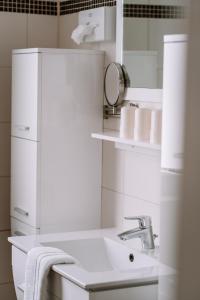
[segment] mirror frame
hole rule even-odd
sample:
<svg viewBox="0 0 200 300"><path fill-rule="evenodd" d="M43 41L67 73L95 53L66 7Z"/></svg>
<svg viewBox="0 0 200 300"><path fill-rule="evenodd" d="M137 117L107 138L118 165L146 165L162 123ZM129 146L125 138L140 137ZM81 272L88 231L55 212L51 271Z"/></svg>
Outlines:
<svg viewBox="0 0 200 300"><path fill-rule="evenodd" d="M124 100L142 102L161 103L162 101L162 89L137 88L131 88L131 87L126 89L125 98ZM124 0L119 0L121 1L116 1L117 10L116 11L116 62L122 65L123 65L123 30L124 26L123 17L123 10Z"/></svg>

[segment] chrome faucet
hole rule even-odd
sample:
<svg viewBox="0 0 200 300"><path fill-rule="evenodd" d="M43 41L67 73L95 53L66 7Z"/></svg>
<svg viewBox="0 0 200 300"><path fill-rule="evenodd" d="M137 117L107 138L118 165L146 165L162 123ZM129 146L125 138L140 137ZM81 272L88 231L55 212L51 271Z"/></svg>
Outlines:
<svg viewBox="0 0 200 300"><path fill-rule="evenodd" d="M154 241L155 237L158 237L155 235L153 235L152 225L151 218L150 216L138 216L134 217L125 217L126 220L138 220L139 224L139 227L123 232L117 236L122 240L127 240L135 238L140 238L141 240L143 249L154 249L155 247Z"/></svg>

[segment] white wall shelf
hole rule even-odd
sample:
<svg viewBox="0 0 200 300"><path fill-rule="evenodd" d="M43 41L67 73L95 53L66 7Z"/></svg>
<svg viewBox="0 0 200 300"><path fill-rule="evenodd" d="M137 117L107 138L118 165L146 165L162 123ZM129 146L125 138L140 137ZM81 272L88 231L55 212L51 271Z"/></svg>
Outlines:
<svg viewBox="0 0 200 300"><path fill-rule="evenodd" d="M101 140L113 142L117 145L121 144L133 147L144 148L160 151L161 149L161 145L146 143L148 142L141 142L135 141L132 139L125 139L120 137L119 135L119 131L114 131L114 130L112 131L106 131L98 133L92 133L92 138L100 139Z"/></svg>

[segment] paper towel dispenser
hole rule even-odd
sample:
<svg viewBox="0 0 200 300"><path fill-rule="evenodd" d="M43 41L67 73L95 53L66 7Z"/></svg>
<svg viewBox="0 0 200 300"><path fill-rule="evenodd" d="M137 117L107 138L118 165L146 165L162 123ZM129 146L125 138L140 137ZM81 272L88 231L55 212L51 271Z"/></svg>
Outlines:
<svg viewBox="0 0 200 300"><path fill-rule="evenodd" d="M75 42L79 44L85 42L91 42L110 41L114 41L116 34L116 7L100 7L98 8L92 9L79 12L79 23L72 33L72 38Z"/></svg>

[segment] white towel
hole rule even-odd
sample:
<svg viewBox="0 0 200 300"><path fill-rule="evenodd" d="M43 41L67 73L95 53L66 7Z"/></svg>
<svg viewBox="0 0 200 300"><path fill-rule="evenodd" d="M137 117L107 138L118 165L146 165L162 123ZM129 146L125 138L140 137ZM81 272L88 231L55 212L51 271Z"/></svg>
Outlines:
<svg viewBox="0 0 200 300"><path fill-rule="evenodd" d="M47 276L52 266L58 264L71 264L76 262L74 258L68 255L60 249L48 247L36 247L29 251L27 256L27 260L25 274L25 281L24 300L42 300L42 294L46 292L43 289L47 280Z"/></svg>

